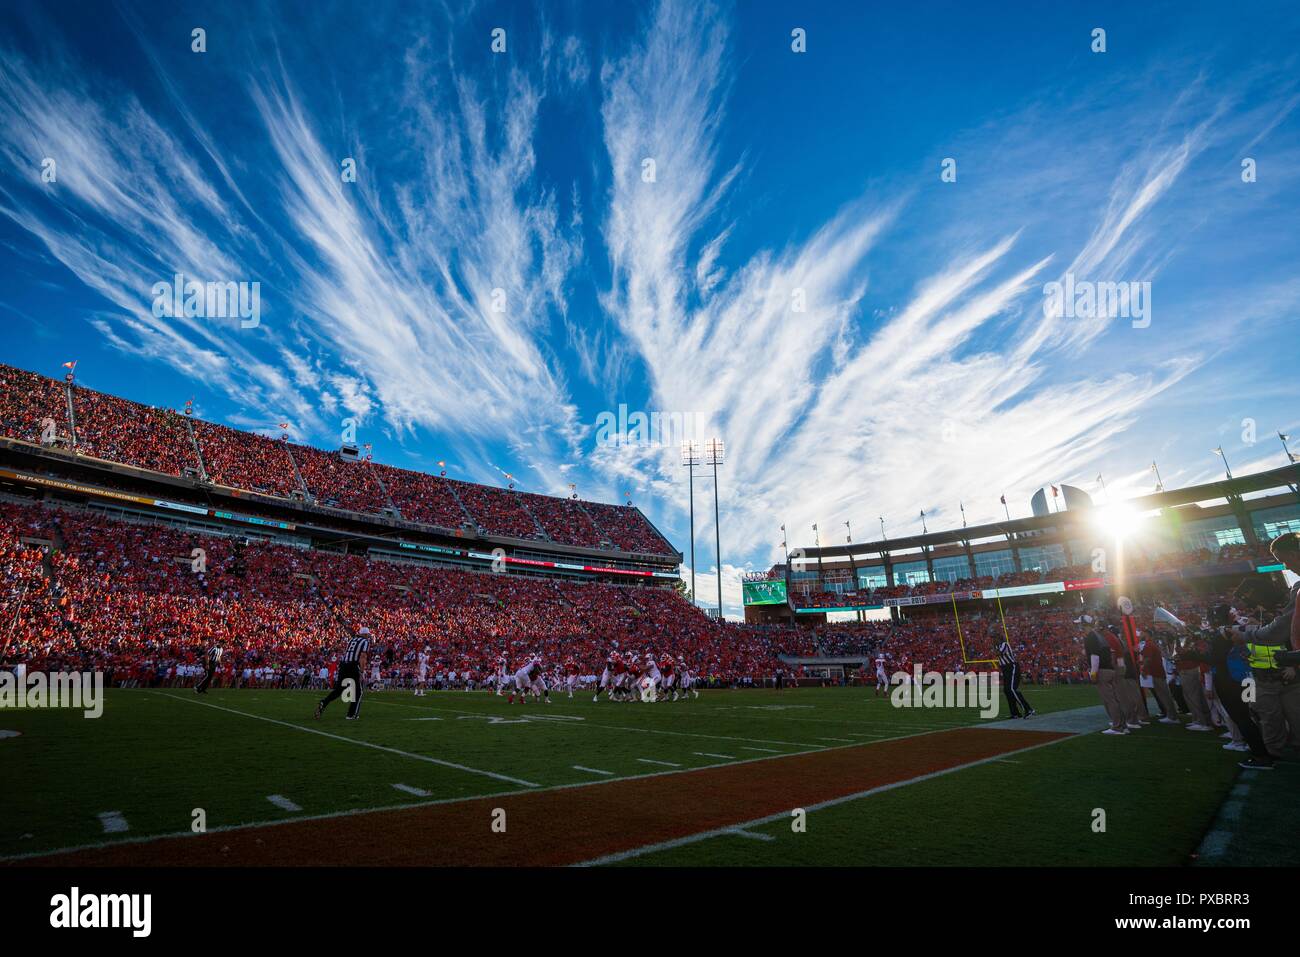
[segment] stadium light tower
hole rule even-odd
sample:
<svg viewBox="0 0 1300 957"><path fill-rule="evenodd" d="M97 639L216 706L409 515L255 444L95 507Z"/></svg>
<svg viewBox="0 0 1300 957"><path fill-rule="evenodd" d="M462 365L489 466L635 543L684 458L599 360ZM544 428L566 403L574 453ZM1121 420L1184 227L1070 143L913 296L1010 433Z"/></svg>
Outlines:
<svg viewBox="0 0 1300 957"><path fill-rule="evenodd" d="M691 599L693 604L698 604L695 580L695 551L693 493L693 471L695 466L701 464L701 460L698 443L694 441L687 441L682 443L681 449L682 465L688 468L688 476L690 520L690 549L691 571Z"/></svg>
<svg viewBox="0 0 1300 957"><path fill-rule="evenodd" d="M714 481L715 513L715 543L717 559L717 582L718 616L720 622L723 618L722 591L721 587L722 569L720 553L720 540L717 468L724 463L725 453L724 443L716 438L712 438L705 445L705 463L712 465Z"/></svg>

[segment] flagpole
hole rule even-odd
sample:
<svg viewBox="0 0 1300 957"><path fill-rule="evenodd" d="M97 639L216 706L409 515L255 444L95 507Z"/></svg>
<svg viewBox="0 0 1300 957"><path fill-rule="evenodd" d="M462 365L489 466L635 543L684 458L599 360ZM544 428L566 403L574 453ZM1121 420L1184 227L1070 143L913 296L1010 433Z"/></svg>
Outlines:
<svg viewBox="0 0 1300 957"><path fill-rule="evenodd" d="M1233 476L1225 454L1221 445L1213 451L1220 456L1224 464L1227 477L1229 480L1233 480Z"/></svg>

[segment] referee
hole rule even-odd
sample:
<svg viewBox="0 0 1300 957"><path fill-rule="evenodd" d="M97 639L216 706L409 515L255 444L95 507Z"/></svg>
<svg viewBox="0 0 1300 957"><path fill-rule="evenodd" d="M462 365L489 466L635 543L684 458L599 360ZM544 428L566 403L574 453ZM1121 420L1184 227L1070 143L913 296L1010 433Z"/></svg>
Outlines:
<svg viewBox="0 0 1300 957"><path fill-rule="evenodd" d="M1019 690L1020 672L1018 664L1010 647L1006 634L996 649L997 658L1001 676L1001 682L1009 704L1011 718L1028 718L1036 713Z"/></svg>
<svg viewBox="0 0 1300 957"><path fill-rule="evenodd" d="M203 676L194 688L196 694L205 694L212 683L217 667L222 657L223 651L219 645L214 644L205 651L204 660L205 670Z"/></svg>
<svg viewBox="0 0 1300 957"><path fill-rule="evenodd" d="M352 697L348 707L347 720L353 720L358 717L362 694L361 675L365 667L369 645L369 629L363 626L358 631L357 635L350 640L338 668L335 684L329 694L320 701L315 712L315 718L319 719L329 703L343 695L346 688L351 685Z"/></svg>

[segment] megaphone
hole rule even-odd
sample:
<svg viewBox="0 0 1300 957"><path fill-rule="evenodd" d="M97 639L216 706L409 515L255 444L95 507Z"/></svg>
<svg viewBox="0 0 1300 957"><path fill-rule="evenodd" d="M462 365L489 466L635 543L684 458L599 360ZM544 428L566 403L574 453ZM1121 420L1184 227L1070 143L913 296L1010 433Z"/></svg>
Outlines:
<svg viewBox="0 0 1300 957"><path fill-rule="evenodd" d="M1154 612L1153 618L1157 621L1169 625L1177 629L1182 630L1186 629L1185 623L1163 607L1157 607Z"/></svg>

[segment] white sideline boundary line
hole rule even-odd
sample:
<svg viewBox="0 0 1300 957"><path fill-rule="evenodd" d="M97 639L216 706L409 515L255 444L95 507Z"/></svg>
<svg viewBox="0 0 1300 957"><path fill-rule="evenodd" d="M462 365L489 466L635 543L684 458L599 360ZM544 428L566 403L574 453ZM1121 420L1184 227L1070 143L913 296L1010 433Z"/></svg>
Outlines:
<svg viewBox="0 0 1300 957"><path fill-rule="evenodd" d="M764 817L726 826L671 840L652 844L595 858L572 865L576 867L588 867L620 862L647 854L679 847L716 837L732 834L788 818L789 811L781 811ZM1046 742L1021 748L899 781L875 787L805 807L807 813L854 801L902 787L922 782L999 760L1005 755L1025 753L1073 739L1076 735L1069 735Z"/></svg>
<svg viewBox="0 0 1300 957"><path fill-rule="evenodd" d="M267 800L274 805L286 811L293 812L301 812L303 808L286 797L278 794L267 795Z"/></svg>
<svg viewBox="0 0 1300 957"><path fill-rule="evenodd" d="M818 747L802 752L775 752L770 755L696 767L611 777L605 780L575 782L532 789L522 789L436 799L405 804L354 808L295 818L295 822L328 820L391 811L405 811L448 804L542 793L693 773L701 771L752 764L813 753L832 751L884 742L861 742L837 747ZM0 862L11 862L76 852L106 849L125 845L144 844L175 838L192 838L198 836L188 828L180 831L164 832L111 841L101 841L0 856ZM207 834L268 828L286 824L283 819L245 822L208 828ZM925 736L949 729L933 729L886 739L892 741Z"/></svg>
<svg viewBox="0 0 1300 957"><path fill-rule="evenodd" d="M197 700L159 692L150 692L159 696L271 723L298 731L317 735L389 753L503 781L531 788L538 788L538 784L509 776L423 755L417 754L359 739L353 738L295 724L264 716L241 711Z"/></svg>
<svg viewBox="0 0 1300 957"><path fill-rule="evenodd" d="M770 842L777 840L774 836L758 832L749 831L742 828L734 828L725 832L731 835L751 839Z"/></svg>

